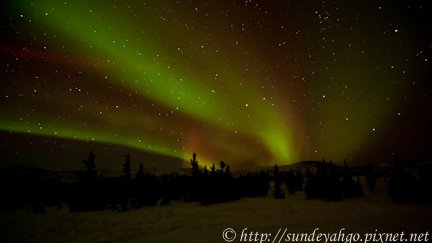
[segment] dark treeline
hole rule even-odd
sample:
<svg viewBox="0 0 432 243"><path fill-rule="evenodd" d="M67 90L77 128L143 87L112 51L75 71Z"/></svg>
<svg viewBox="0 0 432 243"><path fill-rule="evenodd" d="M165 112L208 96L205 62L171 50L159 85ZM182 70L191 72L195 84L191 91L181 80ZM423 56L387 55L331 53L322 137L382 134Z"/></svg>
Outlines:
<svg viewBox="0 0 432 243"><path fill-rule="evenodd" d="M388 192L395 202L404 203L432 203L432 169L431 164L418 162L416 163L402 164L398 156L395 154L392 168L389 176L387 185Z"/></svg>
<svg viewBox="0 0 432 243"><path fill-rule="evenodd" d="M307 167L305 175L306 181L305 188L305 192L307 199L311 199L320 198L327 201L338 201L343 199L343 198L360 197L364 195L362 187L358 175L355 181L353 178L353 173L349 169L346 161L345 160L343 168L338 167L331 162L327 163L323 158L323 162L318 162L314 168ZM375 178L373 178L374 182Z"/></svg>
<svg viewBox="0 0 432 243"><path fill-rule="evenodd" d="M145 172L142 164L139 165L139 170L134 174L131 169L132 160L128 154L125 157L120 177L104 177L98 173L96 165L96 155L91 151L87 159L83 161L84 171L77 172L78 180L71 182L62 182L59 178L46 173L43 169L37 170L23 176L13 176L6 174L0 178L0 188L2 196L0 203L0 210L12 211L20 209L27 209L29 213L44 213L47 206L55 206L60 209L68 205L71 212L104 210L109 209L119 211L123 211L147 206L164 205L168 204L172 201L198 202L203 205L232 201L244 197L257 197L267 195L269 188L269 172L263 171L234 177L231 173L231 167L222 160L217 167L214 163L210 168L200 167L195 153L191 160L191 175L181 174L166 174L157 176L153 174Z"/></svg>
<svg viewBox="0 0 432 243"><path fill-rule="evenodd" d="M91 151L88 158L83 161L84 171L76 172L78 179L65 181L56 176L58 173L37 169L24 173L8 173L0 175L1 210L10 211L25 209L30 213L44 213L47 206L55 206L59 209L67 206L71 212L84 211L105 210L109 209L119 211L157 205L166 205L173 201L198 202L202 205L206 205L231 201L246 197L259 197L271 194L274 198L283 199L298 192L304 193L307 199L320 199L328 201L337 201L354 197L360 197L364 195L359 176L364 176L369 191L373 192L375 188L375 182L378 177L385 176L389 195L397 202L420 203L432 203L430 164L403 165L395 156L394 165L385 172L378 170L369 164L360 171L348 167L346 160L343 167L335 165L331 162L322 161L305 164L301 167L293 168L283 171L276 164L271 172L269 169L254 173L249 172L244 174L233 176L230 165L221 160L217 166L213 164L210 168L200 165L195 154L190 158L191 170L189 175L176 173L172 174L157 175L146 172L141 163L137 172L132 171L132 161L129 155L125 156L120 177L105 177L98 173L96 163L96 156Z"/></svg>

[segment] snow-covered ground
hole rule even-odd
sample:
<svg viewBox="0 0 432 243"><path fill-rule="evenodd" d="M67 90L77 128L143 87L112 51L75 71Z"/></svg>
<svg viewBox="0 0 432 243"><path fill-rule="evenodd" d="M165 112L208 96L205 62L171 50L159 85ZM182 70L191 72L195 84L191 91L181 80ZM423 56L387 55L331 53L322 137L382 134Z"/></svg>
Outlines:
<svg viewBox="0 0 432 243"><path fill-rule="evenodd" d="M225 228L230 227L237 231L237 239L233 242L239 242L241 230L245 228L255 231L266 232L275 234L279 227L287 228L288 232L300 232L311 233L315 228L319 227L321 231L338 232L340 228L344 228L348 231L361 233L372 232L376 229L380 232L432 232L432 205L395 204L384 193L383 183L381 183L374 194L368 193L365 188L366 197L362 198L351 199L338 202L324 202L320 200L305 200L302 192L282 200L274 199L270 197L252 198L246 198L233 202L211 205L207 207L194 203L174 202L167 206L160 206L144 208L120 213L111 211L107 211L76 213L69 213L67 209L58 211L54 209L48 209L48 214L27 214L23 212L9 213L0 213L1 233L0 242L179 242L225 242L222 238L222 233Z"/></svg>

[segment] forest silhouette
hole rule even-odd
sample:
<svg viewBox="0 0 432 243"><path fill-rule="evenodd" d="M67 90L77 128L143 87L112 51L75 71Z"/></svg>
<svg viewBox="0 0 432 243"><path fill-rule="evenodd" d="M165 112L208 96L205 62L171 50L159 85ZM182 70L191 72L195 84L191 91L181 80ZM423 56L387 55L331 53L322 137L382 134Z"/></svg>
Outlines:
<svg viewBox="0 0 432 243"><path fill-rule="evenodd" d="M75 172L77 180L67 181L61 180L44 170L34 168L30 172L10 173L2 172L1 191L2 197L0 209L11 212L24 209L29 213L46 213L46 207L69 208L70 212L106 210L124 211L137 208L168 204L173 201L198 202L202 205L208 205L233 201L245 197L261 197L270 195L277 199L283 199L297 193L303 193L308 200L319 199L326 201L337 201L364 196L364 189L374 193L377 178L384 177L389 195L396 203L432 203L432 181L430 164L424 163L402 163L398 157L394 157L392 166L386 169L376 168L370 163L363 167L350 168L345 160L343 166L337 166L331 161L304 161L299 166L282 169L277 165L257 172L248 172L233 174L231 166L224 161L220 161L218 165L213 164L210 168L200 165L195 152L190 160L190 172L157 175L144 170L144 166L140 162L138 171L132 172L132 160L129 154L124 157L123 165L119 177L106 177L97 171L96 155L90 151L88 158L82 161L84 170ZM359 177L365 177L367 188L362 188Z"/></svg>

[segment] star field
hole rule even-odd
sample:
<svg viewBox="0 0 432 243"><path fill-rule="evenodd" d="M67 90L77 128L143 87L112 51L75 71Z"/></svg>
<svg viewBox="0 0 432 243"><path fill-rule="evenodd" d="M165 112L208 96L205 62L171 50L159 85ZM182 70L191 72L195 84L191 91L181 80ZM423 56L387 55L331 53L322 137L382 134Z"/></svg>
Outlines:
<svg viewBox="0 0 432 243"><path fill-rule="evenodd" d="M2 154L10 160L47 161L60 164L65 154L99 148L99 154L121 157L118 147L188 162L192 152L197 152L201 162L210 164L222 160L240 167L251 165L289 164L301 160L328 158L337 161L347 159L359 164L367 161L378 162L389 158L396 153L409 158L431 158L431 68L431 33L430 10L425 1L368 1L364 2L326 1L191 1L118 1L100 2L76 1L17 1L2 4L1 39L0 122ZM35 148L28 143L48 145Z"/></svg>

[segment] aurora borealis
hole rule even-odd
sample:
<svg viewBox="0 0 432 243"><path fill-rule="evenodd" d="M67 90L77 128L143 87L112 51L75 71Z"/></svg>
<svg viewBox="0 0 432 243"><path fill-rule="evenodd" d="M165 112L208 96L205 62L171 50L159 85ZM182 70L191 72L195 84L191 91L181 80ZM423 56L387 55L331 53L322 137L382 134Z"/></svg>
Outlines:
<svg viewBox="0 0 432 243"><path fill-rule="evenodd" d="M58 163L72 152L103 148L95 154L107 154L106 163L115 163L129 149L187 162L193 152L197 152L201 163L214 163L223 160L235 166L283 164L304 160L327 158L337 161L345 159L358 163L389 158L395 153L412 158L431 158L431 103L431 36L430 11L424 2L386 1L349 2L343 1L192 1L12 1L2 5L1 39L0 122L2 154L11 161L25 150L25 159ZM36 148L29 145L29 141L37 144L46 141L56 149ZM85 153L73 154L78 165ZM136 160L145 161L145 157L136 156ZM119 145L122 152L115 149Z"/></svg>

